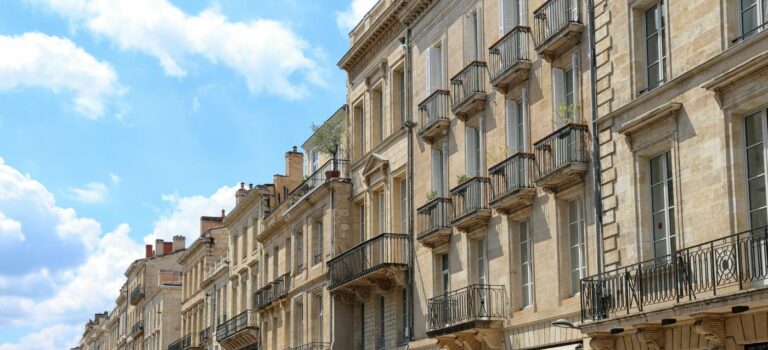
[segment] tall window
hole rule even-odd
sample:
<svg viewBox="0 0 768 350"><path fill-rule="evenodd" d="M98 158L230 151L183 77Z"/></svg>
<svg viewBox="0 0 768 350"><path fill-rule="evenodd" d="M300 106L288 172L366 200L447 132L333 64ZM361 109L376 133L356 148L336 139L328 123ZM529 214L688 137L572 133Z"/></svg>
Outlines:
<svg viewBox="0 0 768 350"><path fill-rule="evenodd" d="M523 102L518 100L506 100L505 112L506 116L507 134L507 144L509 151L509 155L525 151L526 147L525 129L524 110Z"/></svg>
<svg viewBox="0 0 768 350"><path fill-rule="evenodd" d="M660 1L655 4L645 11L645 33L646 55L646 73L647 89L650 90L655 88L665 82L666 78L666 74L665 70L666 64L665 35L665 18L663 1Z"/></svg>
<svg viewBox="0 0 768 350"><path fill-rule="evenodd" d="M486 239L480 239L475 242L476 254L476 265L477 283L483 285L488 285L487 261L486 244Z"/></svg>
<svg viewBox="0 0 768 350"><path fill-rule="evenodd" d="M500 33L502 36L507 33L520 24L520 0L499 0L500 10L499 9L500 17Z"/></svg>
<svg viewBox="0 0 768 350"><path fill-rule="evenodd" d="M380 234L385 232L386 213L385 196L383 191L375 192L375 199L374 208L376 216L376 234Z"/></svg>
<svg viewBox="0 0 768 350"><path fill-rule="evenodd" d="M585 259L583 231L583 219L580 199L575 199L568 202L568 215L567 213L568 223L569 258L570 274L570 291L573 296L580 292L580 280L585 276Z"/></svg>
<svg viewBox="0 0 768 350"><path fill-rule="evenodd" d="M574 70L574 64L566 68L553 68L554 90L554 98L555 120L556 127L559 127L575 120L576 101L575 78L576 70Z"/></svg>
<svg viewBox="0 0 768 350"><path fill-rule="evenodd" d="M443 50L442 43L438 43L427 50L427 93L428 95L439 89L444 88L443 75Z"/></svg>
<svg viewBox="0 0 768 350"><path fill-rule="evenodd" d="M405 77L404 70L402 67L393 71L392 76L393 76L392 89L392 102L391 106L393 121L392 130L393 132L400 128L403 123L406 114L405 109L406 105L405 98Z"/></svg>
<svg viewBox="0 0 768 350"><path fill-rule="evenodd" d="M365 348L366 327L365 318L365 303L361 303L360 306L360 321L359 319L360 325L359 329L360 331L359 348L360 350L364 350Z"/></svg>
<svg viewBox="0 0 768 350"><path fill-rule="evenodd" d="M300 297L295 300L295 310L294 315L295 319L294 332L294 345L297 346L303 344L303 339L304 317L304 310L303 303Z"/></svg>
<svg viewBox="0 0 768 350"><path fill-rule="evenodd" d="M675 252L676 248L676 240L674 210L674 202L673 183L670 152L668 151L663 154L656 157L650 160L651 196L651 218L653 234L653 250L655 258L662 257Z"/></svg>
<svg viewBox="0 0 768 350"><path fill-rule="evenodd" d="M279 247L277 246L273 248L273 279L277 279L279 275L278 270L279 272Z"/></svg>
<svg viewBox="0 0 768 350"><path fill-rule="evenodd" d="M408 205L407 186L407 182L405 178L398 182L399 198L399 202L400 206L399 210L400 220L400 228L399 232L406 233L408 220Z"/></svg>
<svg viewBox="0 0 768 350"><path fill-rule="evenodd" d="M300 230L295 233L296 238L295 242L296 258L296 269L300 271L303 267L304 259L304 239L303 232Z"/></svg>
<svg viewBox="0 0 768 350"><path fill-rule="evenodd" d="M465 16L464 25L464 42L465 64L468 64L474 61L482 59L482 50L484 47L481 40L482 26L482 19L481 10L479 7L472 10Z"/></svg>
<svg viewBox="0 0 768 350"><path fill-rule="evenodd" d="M449 256L447 253L440 255L441 269L440 281L442 290L443 293L447 293L450 289L450 265Z"/></svg>
<svg viewBox="0 0 768 350"><path fill-rule="evenodd" d="M408 288L401 288L401 307L401 315L400 326L399 328L401 333L399 334L398 345L400 345L408 342L409 335L408 332Z"/></svg>
<svg viewBox="0 0 768 350"><path fill-rule="evenodd" d="M519 234L520 245L519 249L520 253L520 268L521 290L521 308L532 306L533 302L533 280L532 257L532 242L529 224L529 221L524 221L519 224Z"/></svg>
<svg viewBox="0 0 768 350"><path fill-rule="evenodd" d="M442 149L431 149L432 167L432 189L438 196L443 194L444 189L444 185L443 181L444 173L443 154Z"/></svg>
<svg viewBox="0 0 768 350"><path fill-rule="evenodd" d="M313 264L318 264L322 262L323 242L323 223L321 218L319 219L315 219L313 223Z"/></svg>
<svg viewBox="0 0 768 350"><path fill-rule="evenodd" d="M323 342L323 322L324 324L323 313L324 308L323 305L323 299L322 294L315 295L316 321L316 331L314 335L315 339L314 341L319 342Z"/></svg>
<svg viewBox="0 0 768 350"><path fill-rule="evenodd" d="M365 121L363 103L361 102L354 107L353 111L355 126L355 131L354 135L355 143L354 151L355 159L360 159L365 152Z"/></svg>
<svg viewBox="0 0 768 350"><path fill-rule="evenodd" d="M467 156L466 163L466 172L468 177L481 176L481 157L482 155L480 142L481 134L480 128L466 127L466 152Z"/></svg>
<svg viewBox="0 0 768 350"><path fill-rule="evenodd" d="M383 96L382 87L377 87L379 88L374 89L372 95L372 113L373 111L372 120L372 130L371 134L375 136L375 143L377 144L381 142L384 138L384 124L383 120L384 116L383 109Z"/></svg>
<svg viewBox="0 0 768 350"><path fill-rule="evenodd" d="M768 110L764 109L756 113L747 116L744 123L747 167L747 188L749 199L749 222L751 228L758 228L768 224L768 210L766 196L766 175L765 149L767 144L766 139L768 135L766 131L766 114Z"/></svg>
<svg viewBox="0 0 768 350"><path fill-rule="evenodd" d="M384 295L380 295L378 302L378 316L377 320L378 326L377 326L379 333L377 339L377 349L381 350L385 349L385 333L386 335L385 326L385 299Z"/></svg>
<svg viewBox="0 0 768 350"><path fill-rule="evenodd" d="M740 12L741 34L746 37L765 29L766 25L768 22L768 0L739 0Z"/></svg>
<svg viewBox="0 0 768 350"><path fill-rule="evenodd" d="M312 150L310 154L310 174L313 173L319 169L319 154L318 150Z"/></svg>
<svg viewBox="0 0 768 350"><path fill-rule="evenodd" d="M360 242L363 242L367 240L366 236L365 207L364 203L360 203L358 206L358 220L359 232Z"/></svg>

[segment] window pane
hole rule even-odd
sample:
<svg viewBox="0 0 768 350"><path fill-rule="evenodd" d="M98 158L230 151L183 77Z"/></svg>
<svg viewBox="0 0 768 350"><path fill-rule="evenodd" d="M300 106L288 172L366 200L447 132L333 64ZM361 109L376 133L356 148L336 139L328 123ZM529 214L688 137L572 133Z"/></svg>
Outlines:
<svg viewBox="0 0 768 350"><path fill-rule="evenodd" d="M758 209L760 210L753 211L750 215L751 222L750 223L752 228L756 228L764 226L768 224L768 220L765 209Z"/></svg>
<svg viewBox="0 0 768 350"><path fill-rule="evenodd" d="M663 171L662 164L662 157L655 157L650 160L651 178L651 184L657 184L662 182L663 176L662 169Z"/></svg>
<svg viewBox="0 0 768 350"><path fill-rule="evenodd" d="M577 270L580 268L579 259L579 248L577 245L576 247L572 247L570 250L570 263L571 269Z"/></svg>
<svg viewBox="0 0 768 350"><path fill-rule="evenodd" d="M524 289L522 293L522 306L525 307L530 305L531 304L529 298L527 287L524 287Z"/></svg>
<svg viewBox="0 0 768 350"><path fill-rule="evenodd" d="M663 240L666 236L666 220L664 211L653 215L652 219L653 229L653 234L654 240Z"/></svg>
<svg viewBox="0 0 768 350"><path fill-rule="evenodd" d="M656 63L659 59L659 53L658 34L653 34L646 40L647 46L647 63L650 65Z"/></svg>
<svg viewBox="0 0 768 350"><path fill-rule="evenodd" d="M746 137L746 146L751 146L762 142L762 124L761 113L757 113L752 115L745 118L745 125L744 125Z"/></svg>
<svg viewBox="0 0 768 350"><path fill-rule="evenodd" d="M741 0L741 7L742 9L746 9L752 6L756 5L757 0Z"/></svg>
<svg viewBox="0 0 768 350"><path fill-rule="evenodd" d="M525 284L529 283L530 278L528 269L529 270L527 265L523 265L521 268L521 281Z"/></svg>
<svg viewBox="0 0 768 350"><path fill-rule="evenodd" d="M667 251L667 247L665 239L661 241L658 241L654 243L654 256L657 257L661 257L669 254Z"/></svg>
<svg viewBox="0 0 768 350"><path fill-rule="evenodd" d="M648 88L654 88L658 86L660 81L659 76L659 66L657 63L648 67L648 73L647 71L648 79Z"/></svg>
<svg viewBox="0 0 768 350"><path fill-rule="evenodd" d="M766 205L766 193L765 180L764 176L760 176L749 181L749 195L750 209L754 210L762 207Z"/></svg>
<svg viewBox="0 0 768 350"><path fill-rule="evenodd" d="M664 188L662 185L658 185L651 188L651 211L654 213L664 208L663 197L664 199Z"/></svg>
<svg viewBox="0 0 768 350"><path fill-rule="evenodd" d="M650 33L655 33L658 29L656 26L656 11L657 5L653 5L652 7L647 10L646 10L645 14L646 36L647 37Z"/></svg>
<svg viewBox="0 0 768 350"><path fill-rule="evenodd" d="M674 197L673 182L670 175L669 181L668 179L667 184L667 193L668 201L667 206L671 206L670 207L674 205Z"/></svg>
<svg viewBox="0 0 768 350"><path fill-rule="evenodd" d="M742 34L748 34L754 30L757 26L758 19L757 18L758 13L756 7L752 7L748 9L745 9L742 13Z"/></svg>

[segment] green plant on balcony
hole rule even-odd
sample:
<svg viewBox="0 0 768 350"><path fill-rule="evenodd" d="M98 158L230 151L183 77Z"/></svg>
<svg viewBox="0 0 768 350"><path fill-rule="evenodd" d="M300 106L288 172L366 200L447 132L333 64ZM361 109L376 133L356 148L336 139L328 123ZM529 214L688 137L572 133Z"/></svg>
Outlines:
<svg viewBox="0 0 768 350"><path fill-rule="evenodd" d="M436 191L432 191L428 193L427 192L426 198L428 202L434 200L436 197L437 199L437 193Z"/></svg>
<svg viewBox="0 0 768 350"><path fill-rule="evenodd" d="M333 118L320 125L312 124L311 128L314 134L312 135L314 145L319 151L331 156L333 164L333 169L326 172L326 177L331 178L338 177L340 173L337 167L338 154L343 140L344 128L343 120L340 118Z"/></svg>
<svg viewBox="0 0 768 350"><path fill-rule="evenodd" d="M489 164L494 165L499 163L504 160L508 156L510 147L506 145L492 145L486 153L486 158Z"/></svg>
<svg viewBox="0 0 768 350"><path fill-rule="evenodd" d="M555 110L554 116L552 122L555 126L562 126L573 123L577 122L578 113L581 107L580 104L576 103L569 104L561 103Z"/></svg>
<svg viewBox="0 0 768 350"><path fill-rule="evenodd" d="M458 176L457 177L457 184L462 184L470 179L469 178L467 175L463 174Z"/></svg>

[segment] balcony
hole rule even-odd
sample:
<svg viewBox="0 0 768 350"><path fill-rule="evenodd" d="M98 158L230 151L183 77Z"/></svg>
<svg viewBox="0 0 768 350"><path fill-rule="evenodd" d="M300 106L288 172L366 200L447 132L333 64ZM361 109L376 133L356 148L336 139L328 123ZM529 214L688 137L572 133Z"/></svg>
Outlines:
<svg viewBox="0 0 768 350"><path fill-rule="evenodd" d="M549 135L535 144L534 150L537 167L537 172L535 183L546 191L554 193L571 185L581 182L588 169L588 152L589 131L587 126L582 124L567 124Z"/></svg>
<svg viewBox="0 0 768 350"><path fill-rule="evenodd" d="M330 350L331 348L331 343L323 342L313 342L305 344L299 346L288 348L285 349L287 350Z"/></svg>
<svg viewBox="0 0 768 350"><path fill-rule="evenodd" d="M228 350L240 349L244 347L258 344L259 340L259 329L257 325L257 319L255 310L248 310L217 326L216 339L222 347Z"/></svg>
<svg viewBox="0 0 768 350"><path fill-rule="evenodd" d="M137 286L131 291L129 301L131 305L136 305L143 299L145 295L143 286L139 285L140 286Z"/></svg>
<svg viewBox="0 0 768 350"><path fill-rule="evenodd" d="M452 111L459 119L463 121L469 118L475 113L484 109L487 97L486 88L487 67L485 62L477 61L472 62L450 80L452 103L451 107Z"/></svg>
<svg viewBox="0 0 768 350"><path fill-rule="evenodd" d="M418 135L426 142L430 144L444 136L447 135L450 124L450 111L449 106L450 92L446 90L437 90L430 95L423 101L419 104L418 109L421 127Z"/></svg>
<svg viewBox="0 0 768 350"><path fill-rule="evenodd" d="M278 301L287 296L288 292L290 289L290 273L286 273L261 288L255 292L253 297L254 307L258 312L270 306L274 302Z"/></svg>
<svg viewBox="0 0 768 350"><path fill-rule="evenodd" d="M549 0L534 12L534 40L537 52L547 61L551 62L559 55L564 53L579 44L581 36L584 26L581 22L580 11L581 13L581 0Z"/></svg>
<svg viewBox="0 0 768 350"><path fill-rule="evenodd" d="M202 347L198 345L193 345L191 333L171 343L168 347L168 350L175 350L198 349L202 349Z"/></svg>
<svg viewBox="0 0 768 350"><path fill-rule="evenodd" d="M526 208L532 204L536 194L533 182L533 172L535 167L534 160L534 155L529 153L517 153L489 169L489 173L491 181L491 196L490 207L505 215L509 215Z"/></svg>
<svg viewBox="0 0 768 350"><path fill-rule="evenodd" d="M329 181L336 179L348 179L348 167L349 161L339 159L335 160L331 159L325 163L308 177L288 195L289 205L293 205L299 202L317 188Z"/></svg>
<svg viewBox="0 0 768 350"><path fill-rule="evenodd" d="M490 179L487 177L478 177L469 178L470 179L460 184L451 190L451 198L453 209L453 216L451 224L460 231L469 232L486 225L491 216L491 211L489 205L489 189Z"/></svg>
<svg viewBox="0 0 768 350"><path fill-rule="evenodd" d="M581 280L581 321L604 321L608 319L638 315L645 317L661 317L658 312L674 308L675 313L684 315L701 312L699 305L705 305L710 309L732 310L733 306L747 305L753 301L765 300L768 289L768 228L764 227L720 238L679 250L672 254L604 272Z"/></svg>
<svg viewBox="0 0 768 350"><path fill-rule="evenodd" d="M204 281L206 281L228 267L228 251L224 249L213 261L213 262L207 265L204 272Z"/></svg>
<svg viewBox="0 0 768 350"><path fill-rule="evenodd" d="M137 320L131 328L131 337L136 337L144 333L143 320Z"/></svg>
<svg viewBox="0 0 768 350"><path fill-rule="evenodd" d="M395 286L405 284L405 271L409 266L410 242L408 234L383 233L357 245L344 253L328 261L329 277L329 291L335 291L341 288L357 293L361 298L366 299L371 285L375 284L382 290L389 290Z"/></svg>
<svg viewBox="0 0 768 350"><path fill-rule="evenodd" d="M490 47L489 52L489 72L491 85L498 90L505 93L515 86L523 82L528 79L531 66L530 49L530 27L518 26L510 31Z"/></svg>
<svg viewBox="0 0 768 350"><path fill-rule="evenodd" d="M444 293L428 300L427 329L427 335L432 338L447 335L454 337L461 334L473 335L490 331L503 332L503 324L508 314L506 291L503 285L474 284L461 289ZM481 348L477 346L471 348Z"/></svg>
<svg viewBox="0 0 768 350"><path fill-rule="evenodd" d="M210 326L199 332L199 343L202 344L208 344L209 340L211 339L211 335L212 327Z"/></svg>
<svg viewBox="0 0 768 350"><path fill-rule="evenodd" d="M423 206L417 209L417 227L418 231L417 240L424 245L431 248L444 244L450 241L453 229L450 223L450 218L453 210L450 198L439 197L432 200Z"/></svg>

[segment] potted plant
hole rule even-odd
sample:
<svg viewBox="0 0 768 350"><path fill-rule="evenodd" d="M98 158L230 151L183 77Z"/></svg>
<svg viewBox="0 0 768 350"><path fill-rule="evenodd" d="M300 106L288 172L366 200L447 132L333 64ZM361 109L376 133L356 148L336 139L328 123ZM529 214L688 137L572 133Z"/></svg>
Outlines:
<svg viewBox="0 0 768 350"><path fill-rule="evenodd" d="M428 193L427 192L426 198L428 203L429 202L433 200L437 197L437 193L436 191L432 191Z"/></svg>
<svg viewBox="0 0 768 350"><path fill-rule="evenodd" d="M553 124L558 128L569 124L575 123L577 115L580 109L580 105L575 103L567 105L563 103L555 109L555 116L553 120ZM558 137L563 138L567 137L571 132L568 130L559 134Z"/></svg>
<svg viewBox="0 0 768 350"><path fill-rule="evenodd" d="M337 166L337 159L340 149L344 133L344 128L343 119L339 118L333 118L320 125L312 124L311 128L315 134L313 134L314 144L318 150L332 157L332 169L325 171L326 179L338 178L340 176L340 172Z"/></svg>
<svg viewBox="0 0 768 350"><path fill-rule="evenodd" d="M463 174L464 175L461 175L457 176L457 184L462 184L467 181L469 180L469 178L468 176Z"/></svg>

